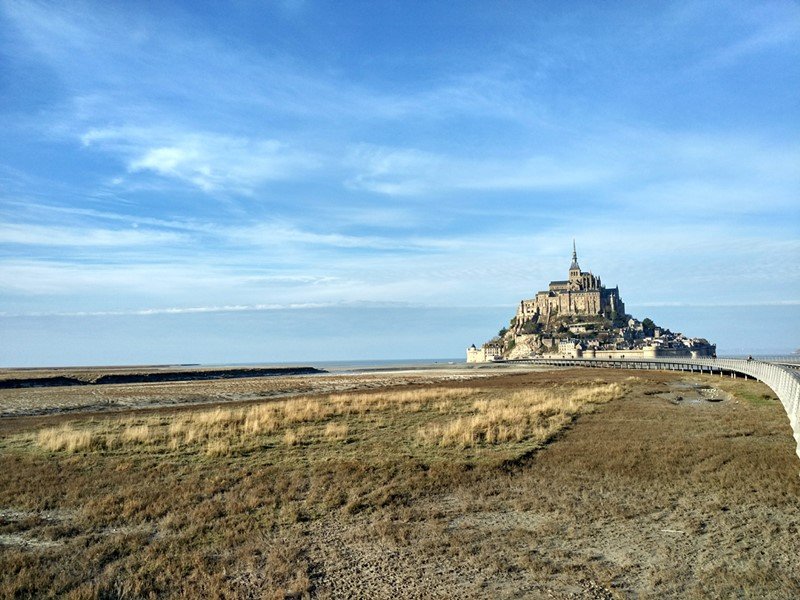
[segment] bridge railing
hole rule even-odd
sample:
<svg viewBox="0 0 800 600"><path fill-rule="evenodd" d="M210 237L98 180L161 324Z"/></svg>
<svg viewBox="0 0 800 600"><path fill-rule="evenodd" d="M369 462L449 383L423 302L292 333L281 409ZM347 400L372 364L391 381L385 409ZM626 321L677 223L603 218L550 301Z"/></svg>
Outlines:
<svg viewBox="0 0 800 600"><path fill-rule="evenodd" d="M631 359L597 358L536 358L519 361L559 366L577 366L640 369L658 369L688 371L703 373L739 373L763 382L773 390L781 402L787 414L796 443L796 452L800 458L800 371L787 365L761 360L699 358L695 359L683 358L668 358Z"/></svg>

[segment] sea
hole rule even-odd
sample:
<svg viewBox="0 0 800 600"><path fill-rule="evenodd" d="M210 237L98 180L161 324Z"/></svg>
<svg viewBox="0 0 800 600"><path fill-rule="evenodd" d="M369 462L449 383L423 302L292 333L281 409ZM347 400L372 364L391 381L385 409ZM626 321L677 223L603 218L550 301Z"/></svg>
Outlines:
<svg viewBox="0 0 800 600"><path fill-rule="evenodd" d="M460 358L393 359L375 360L329 361L288 362L272 363L237 363L180 365L185 366L217 368L215 367L253 367L266 368L313 367L331 373L342 374L378 371L423 370L430 369L455 368L466 365L464 357Z"/></svg>

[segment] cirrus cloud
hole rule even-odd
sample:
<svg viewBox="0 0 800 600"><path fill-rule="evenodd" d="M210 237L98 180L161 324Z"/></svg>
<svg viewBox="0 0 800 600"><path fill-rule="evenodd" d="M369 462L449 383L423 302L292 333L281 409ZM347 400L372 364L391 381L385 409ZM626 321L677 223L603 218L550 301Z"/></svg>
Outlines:
<svg viewBox="0 0 800 600"><path fill-rule="evenodd" d="M129 173L145 172L185 182L206 192L225 190L248 193L263 182L292 178L302 172L317 169L322 163L320 156L290 146L274 139L255 139L204 132L189 132L153 127L122 127L90 130L80 138L85 147L95 146L105 151L115 152L125 157Z"/></svg>

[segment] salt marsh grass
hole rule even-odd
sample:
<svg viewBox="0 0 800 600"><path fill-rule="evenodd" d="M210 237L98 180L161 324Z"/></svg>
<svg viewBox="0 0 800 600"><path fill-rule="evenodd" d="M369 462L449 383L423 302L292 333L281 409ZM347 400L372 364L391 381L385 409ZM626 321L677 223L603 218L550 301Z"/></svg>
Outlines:
<svg viewBox="0 0 800 600"><path fill-rule="evenodd" d="M156 418L98 422L77 430L70 426L44 429L37 434L37 445L49 451L81 452L104 449L119 451L139 446L141 450L162 451L195 450L210 455L218 456L232 452L233 448L252 449L259 437L279 435L286 446L297 446L313 438L333 442L345 440L351 427L346 423L330 421L337 418L354 418L369 414L419 413L423 411L446 412L453 409L456 401L464 402L480 394L480 390L472 388L436 388L340 394L317 397L302 397L265 403L243 408L222 408L204 409L178 415L167 424ZM311 435L317 428L319 435Z"/></svg>
<svg viewBox="0 0 800 600"><path fill-rule="evenodd" d="M604 403L622 397L625 389L618 383L596 385L577 389L565 394L563 390L557 392L553 390L529 389L497 397L483 398L473 401L471 414L460 416L442 423L436 422L424 425L418 430L418 438L421 443L464 448L484 444L496 444L529 440L540 443L545 442L564 427L571 419L588 405Z"/></svg>
<svg viewBox="0 0 800 600"><path fill-rule="evenodd" d="M417 429L417 442L429 445L465 447L527 441L544 442L561 429L585 407L621 397L624 388L619 384L594 384L566 391L533 388L511 393L491 393L475 388L436 388L368 393L335 394L323 397L304 397L261 404L244 408L213 408L181 414L166 425L154 418L98 423L79 429L68 426L41 430L36 437L38 445L48 451L82 452L93 450L147 447L154 451L196 450L215 456L229 454L234 448L251 449L257 439L264 436L281 435L284 446L297 446L313 439L334 442L345 440L351 427L345 422L330 421L384 413L423 413L431 416ZM448 415L447 421L431 419L438 415Z"/></svg>

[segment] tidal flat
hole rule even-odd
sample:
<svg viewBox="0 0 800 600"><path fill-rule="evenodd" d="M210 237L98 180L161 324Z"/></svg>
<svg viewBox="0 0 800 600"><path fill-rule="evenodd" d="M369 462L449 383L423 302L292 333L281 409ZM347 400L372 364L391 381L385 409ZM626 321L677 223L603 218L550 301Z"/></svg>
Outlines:
<svg viewBox="0 0 800 600"><path fill-rule="evenodd" d="M442 369L436 370L97 386L0 390L0 589L1 597L136 598L522 598L794 597L800 595L800 467L787 417L770 389L756 382L680 373L609 370Z"/></svg>

